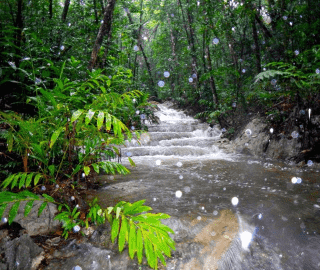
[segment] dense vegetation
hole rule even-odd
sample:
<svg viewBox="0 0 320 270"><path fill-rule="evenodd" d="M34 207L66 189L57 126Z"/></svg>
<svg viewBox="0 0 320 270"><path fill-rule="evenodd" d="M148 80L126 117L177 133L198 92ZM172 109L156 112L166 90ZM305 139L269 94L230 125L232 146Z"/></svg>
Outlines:
<svg viewBox="0 0 320 270"><path fill-rule="evenodd" d="M215 118L233 131L227 119L239 112L246 113L252 107L259 106L265 112L272 115L273 124L289 125L288 131L295 125L310 126L305 117L296 122L297 115L307 115L307 110L320 115L320 96L319 92L320 74L320 8L319 1L259 0L232 1L188 0L137 1L113 0L59 0L39 1L10 0L1 2L0 7L0 74L1 78L0 115L1 127L0 156L2 197L0 212L1 216L9 202L14 202L9 215L9 223L15 216L21 200L28 200L25 214L29 212L34 200L44 200L40 213L48 202L56 202L64 211L57 217L64 222L64 237L77 225L83 226L89 222L111 222L114 231L113 240L119 233L119 217L123 226L120 230L119 249L128 241L131 258L137 252L141 263L142 246L134 246L131 239L138 236L145 241L146 256L151 267L156 267L157 257L164 263L163 253L168 256L174 246L167 234L169 228L163 226L158 220L168 215L148 216L150 229L146 231L139 227L141 219L129 215L149 210L139 202L133 205L123 202L113 208L102 210L97 203L74 209L69 197L81 198L81 184L90 187L90 179L101 171L110 174L126 174L130 171L120 163L110 160L121 157L120 146L133 136L139 137L145 128L141 116L152 118L149 100L175 99L181 106L193 106L200 117L210 122ZM320 148L319 142L309 135L306 147ZM154 232L163 240L154 241ZM85 212L85 218L80 219L81 210ZM62 186L65 191L56 193Z"/></svg>

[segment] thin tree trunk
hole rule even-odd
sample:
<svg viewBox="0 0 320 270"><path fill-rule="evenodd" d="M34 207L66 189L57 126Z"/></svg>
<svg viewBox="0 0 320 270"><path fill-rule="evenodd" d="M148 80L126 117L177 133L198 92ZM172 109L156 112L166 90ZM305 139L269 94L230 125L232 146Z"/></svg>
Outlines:
<svg viewBox="0 0 320 270"><path fill-rule="evenodd" d="M15 62L17 66L19 60L18 58L19 53L20 54L19 50L20 50L22 39L23 21L22 13L23 5L23 0L18 0L18 8L16 20L15 25L17 27L16 34L16 38L15 40L17 48L16 49L16 53Z"/></svg>
<svg viewBox="0 0 320 270"><path fill-rule="evenodd" d="M91 58L89 62L88 69L91 71L95 66L97 61L98 53L101 47L103 40L104 36L108 36L109 39L111 35L111 30L113 13L116 1L117 0L109 0L107 7L105 9L104 15L103 22L100 27L94 46L92 51Z"/></svg>
<svg viewBox="0 0 320 270"><path fill-rule="evenodd" d="M261 63L260 48L258 40L257 30L254 18L252 20L252 25L253 37L255 44L255 50L256 60L256 64L257 72L260 73L261 71Z"/></svg>
<svg viewBox="0 0 320 270"><path fill-rule="evenodd" d="M167 19L169 27L171 42L171 47L173 59L174 69L176 68L177 60L175 46L175 42L173 33L171 25L171 21L168 13L168 17ZM171 75L171 86L172 94L173 96L175 91L174 81L174 77L175 76Z"/></svg>
<svg viewBox="0 0 320 270"><path fill-rule="evenodd" d="M70 3L70 0L65 0L64 7L61 19L62 19L63 22L65 22L67 15Z"/></svg>
<svg viewBox="0 0 320 270"><path fill-rule="evenodd" d="M49 0L49 18L52 19L53 15L53 0Z"/></svg>
<svg viewBox="0 0 320 270"><path fill-rule="evenodd" d="M94 7L95 19L96 24L100 23L99 22L98 18L96 0L93 0Z"/></svg>
<svg viewBox="0 0 320 270"><path fill-rule="evenodd" d="M155 85L152 74L151 69L151 67L147 57L144 51L144 49L142 45L141 39L142 21L142 9L141 7L140 19L140 23L138 31L137 38L138 45L143 55L147 68L150 79L150 81L152 85L152 87L155 87ZM129 10L126 11L130 24L132 24L133 26L134 23ZM142 6L142 1L141 4ZM124 7L126 8L125 5Z"/></svg>

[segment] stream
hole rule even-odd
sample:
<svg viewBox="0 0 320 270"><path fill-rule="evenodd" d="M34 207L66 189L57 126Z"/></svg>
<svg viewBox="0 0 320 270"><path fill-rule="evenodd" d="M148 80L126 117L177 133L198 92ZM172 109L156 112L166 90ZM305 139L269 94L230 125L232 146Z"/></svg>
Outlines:
<svg viewBox="0 0 320 270"><path fill-rule="evenodd" d="M107 205L116 198L132 202L146 198L146 204L152 207L154 212L168 213L173 218L163 221L175 231L173 237L177 244L177 249L167 261L167 265L164 269L244 269L263 269L267 270L298 269L305 270L320 269L320 172L314 167L299 168L294 164L281 161L227 153L219 149L216 142L221 138L221 130L216 127L210 128L208 124L202 123L172 108L169 103L158 105L159 109L156 113L160 120L159 126L146 123L149 127L149 132L142 135L139 144L135 139L127 143L121 154L132 157L136 165L128 176L117 176L98 193L101 203ZM129 162L124 157L122 163L129 168Z"/></svg>

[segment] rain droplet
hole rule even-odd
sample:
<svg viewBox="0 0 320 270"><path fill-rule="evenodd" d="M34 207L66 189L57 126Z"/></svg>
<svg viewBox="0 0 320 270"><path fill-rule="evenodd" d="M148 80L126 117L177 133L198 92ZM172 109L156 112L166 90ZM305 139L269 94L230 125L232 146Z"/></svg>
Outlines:
<svg viewBox="0 0 320 270"><path fill-rule="evenodd" d="M171 17L174 17L174 14L171 14Z"/></svg>
<svg viewBox="0 0 320 270"><path fill-rule="evenodd" d="M215 44L215 45L219 43L219 40L216 36L213 40L213 44Z"/></svg>
<svg viewBox="0 0 320 270"><path fill-rule="evenodd" d="M270 128L270 133L273 133L274 129L273 131L273 128Z"/></svg>
<svg viewBox="0 0 320 270"><path fill-rule="evenodd" d="M71 23L68 23L69 28L71 25Z"/></svg>
<svg viewBox="0 0 320 270"><path fill-rule="evenodd" d="M291 22L289 22L290 26L292 26L294 24Z"/></svg>
<svg viewBox="0 0 320 270"><path fill-rule="evenodd" d="M246 69L242 69L242 73L245 73L246 71Z"/></svg>
<svg viewBox="0 0 320 270"><path fill-rule="evenodd" d="M14 62L8 62L9 65L14 69L16 69L16 66Z"/></svg>
<svg viewBox="0 0 320 270"><path fill-rule="evenodd" d="M182 165L182 163L180 161L176 163L176 166L181 167Z"/></svg>
<svg viewBox="0 0 320 270"><path fill-rule="evenodd" d="M298 138L299 137L299 133L297 131L293 131L291 134L292 137L294 138Z"/></svg>
<svg viewBox="0 0 320 270"><path fill-rule="evenodd" d="M283 16L283 19L286 20L287 20L287 16Z"/></svg>
<svg viewBox="0 0 320 270"><path fill-rule="evenodd" d="M293 184L297 183L297 179L298 178L294 177L291 179L291 181Z"/></svg>
<svg viewBox="0 0 320 270"><path fill-rule="evenodd" d="M231 201L232 205L236 206L237 204L238 206L239 201L240 200L236 197L233 197Z"/></svg>
<svg viewBox="0 0 320 270"><path fill-rule="evenodd" d="M216 215L214 216L218 215L218 211L216 210L214 210L213 213L213 215Z"/></svg>
<svg viewBox="0 0 320 270"><path fill-rule="evenodd" d="M276 85L277 81L276 79L272 79L271 82L272 85Z"/></svg>
<svg viewBox="0 0 320 270"><path fill-rule="evenodd" d="M153 201L156 201L157 199L158 198L153 198Z"/></svg>
<svg viewBox="0 0 320 270"><path fill-rule="evenodd" d="M75 207L75 208L79 208L79 207L78 203Z"/></svg>
<svg viewBox="0 0 320 270"><path fill-rule="evenodd" d="M223 189L225 192L226 188L226 187L224 187Z"/></svg>
<svg viewBox="0 0 320 270"><path fill-rule="evenodd" d="M320 69L318 67L316 70L316 74L320 74Z"/></svg>
<svg viewBox="0 0 320 270"><path fill-rule="evenodd" d="M261 212L258 216L258 219L262 219L262 215Z"/></svg>
<svg viewBox="0 0 320 270"><path fill-rule="evenodd" d="M239 59L240 63L243 62L243 59Z"/></svg>
<svg viewBox="0 0 320 270"><path fill-rule="evenodd" d="M131 130L135 130L135 127L133 126L131 126Z"/></svg>
<svg viewBox="0 0 320 270"><path fill-rule="evenodd" d="M73 269L71 270L82 270L82 268L81 267L77 265L78 266L73 267Z"/></svg>
<svg viewBox="0 0 320 270"><path fill-rule="evenodd" d="M197 1L197 6L201 5L200 4L200 1Z"/></svg>
<svg viewBox="0 0 320 270"><path fill-rule="evenodd" d="M37 85L41 83L43 81L41 79L37 78L35 78L35 84Z"/></svg>
<svg viewBox="0 0 320 270"><path fill-rule="evenodd" d="M201 216L199 216L198 215L197 220L201 220Z"/></svg>
<svg viewBox="0 0 320 270"><path fill-rule="evenodd" d="M59 185L57 184L56 183L55 188L59 188Z"/></svg>
<svg viewBox="0 0 320 270"><path fill-rule="evenodd" d="M180 174L179 179L183 179L183 175L181 175Z"/></svg>
<svg viewBox="0 0 320 270"><path fill-rule="evenodd" d="M302 179L299 177L297 177L297 184L301 184L302 183Z"/></svg>
<svg viewBox="0 0 320 270"><path fill-rule="evenodd" d="M300 112L298 112L302 115L305 115L305 111L304 110L300 110Z"/></svg>
<svg viewBox="0 0 320 270"><path fill-rule="evenodd" d="M82 173L82 178L85 178L85 173Z"/></svg>
<svg viewBox="0 0 320 270"><path fill-rule="evenodd" d="M64 50L65 48L66 47L62 45L60 48L60 50Z"/></svg>
<svg viewBox="0 0 320 270"><path fill-rule="evenodd" d="M247 249L250 244L250 243L252 239L252 234L250 232L246 231L245 231L240 234L240 238L242 243L242 247L243 249Z"/></svg>
<svg viewBox="0 0 320 270"><path fill-rule="evenodd" d="M3 222L1 223L7 223L8 219L6 217L2 217L1 221Z"/></svg>
<svg viewBox="0 0 320 270"><path fill-rule="evenodd" d="M26 61L30 60L30 57L25 57L21 60Z"/></svg>
<svg viewBox="0 0 320 270"><path fill-rule="evenodd" d="M74 233L76 233L80 231L80 226L78 225L74 226L73 229Z"/></svg>
<svg viewBox="0 0 320 270"><path fill-rule="evenodd" d="M76 199L74 198L76 197L72 196L70 197L71 201L74 201Z"/></svg>
<svg viewBox="0 0 320 270"><path fill-rule="evenodd" d="M236 102L232 103L232 107L235 108L236 107L236 103L234 103Z"/></svg>
<svg viewBox="0 0 320 270"><path fill-rule="evenodd" d="M164 81L159 81L158 84L159 87L163 87L165 85Z"/></svg>
<svg viewBox="0 0 320 270"><path fill-rule="evenodd" d="M144 120L146 119L146 115L145 114L141 114L140 117L143 121Z"/></svg>
<svg viewBox="0 0 320 270"><path fill-rule="evenodd" d="M41 188L42 191L45 191L46 189L45 185L44 187L43 185Z"/></svg>
<svg viewBox="0 0 320 270"><path fill-rule="evenodd" d="M127 156L130 157L132 156L132 153L131 152L127 152Z"/></svg>
<svg viewBox="0 0 320 270"><path fill-rule="evenodd" d="M137 116L140 112L138 109L136 112Z"/></svg>
<svg viewBox="0 0 320 270"><path fill-rule="evenodd" d="M176 191L175 195L178 199L179 198L182 196L182 193L179 189L178 191Z"/></svg>
<svg viewBox="0 0 320 270"><path fill-rule="evenodd" d="M245 132L247 136L251 136L252 135L252 131L249 129L248 128Z"/></svg>
<svg viewBox="0 0 320 270"><path fill-rule="evenodd" d="M187 185L184 189L185 192L188 193L191 191L191 188L188 186Z"/></svg>
<svg viewBox="0 0 320 270"><path fill-rule="evenodd" d="M197 74L194 73L192 76L193 79L196 79L197 78Z"/></svg>
<svg viewBox="0 0 320 270"><path fill-rule="evenodd" d="M170 75L171 74L167 71L164 72L164 77L168 78Z"/></svg>
<svg viewBox="0 0 320 270"><path fill-rule="evenodd" d="M222 133L226 132L226 129L225 128L222 128L221 132L224 132Z"/></svg>
<svg viewBox="0 0 320 270"><path fill-rule="evenodd" d="M266 71L266 68L263 68L263 71Z"/></svg>
<svg viewBox="0 0 320 270"><path fill-rule="evenodd" d="M161 165L161 160L156 160L156 165Z"/></svg>
<svg viewBox="0 0 320 270"><path fill-rule="evenodd" d="M295 55L299 55L299 50L296 50L294 51Z"/></svg>
<svg viewBox="0 0 320 270"><path fill-rule="evenodd" d="M310 120L311 113L311 109L309 107L308 111L308 115Z"/></svg>
<svg viewBox="0 0 320 270"><path fill-rule="evenodd" d="M313 165L313 162L310 160L308 160L307 164L309 167Z"/></svg>
<svg viewBox="0 0 320 270"><path fill-rule="evenodd" d="M232 27L232 31L235 31L235 27Z"/></svg>
<svg viewBox="0 0 320 270"><path fill-rule="evenodd" d="M139 49L139 48L136 44L134 47L134 51L138 51Z"/></svg>
<svg viewBox="0 0 320 270"><path fill-rule="evenodd" d="M101 24L103 24L104 20L101 20Z"/></svg>
<svg viewBox="0 0 320 270"><path fill-rule="evenodd" d="M191 84L193 82L193 78L189 77L191 78L188 79Z"/></svg>

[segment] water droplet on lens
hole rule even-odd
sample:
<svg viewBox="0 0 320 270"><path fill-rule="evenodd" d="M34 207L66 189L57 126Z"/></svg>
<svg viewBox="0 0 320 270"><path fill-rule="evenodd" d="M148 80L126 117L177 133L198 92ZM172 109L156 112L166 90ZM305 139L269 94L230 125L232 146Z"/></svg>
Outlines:
<svg viewBox="0 0 320 270"><path fill-rule="evenodd" d="M181 162L177 162L176 166L181 167L182 165L182 163Z"/></svg>
<svg viewBox="0 0 320 270"><path fill-rule="evenodd" d="M213 215L216 215L214 216L218 215L218 211L216 210L214 210L213 213Z"/></svg>
<svg viewBox="0 0 320 270"><path fill-rule="evenodd" d="M188 193L191 191L191 188L188 186L187 185L184 189L185 192Z"/></svg>
<svg viewBox="0 0 320 270"><path fill-rule="evenodd" d="M188 79L191 84L193 82L193 78L189 77L191 78Z"/></svg>
<svg viewBox="0 0 320 270"><path fill-rule="evenodd" d="M41 83L43 81L41 79L37 78L35 78L35 84L37 85Z"/></svg>
<svg viewBox="0 0 320 270"><path fill-rule="evenodd" d="M295 131L294 130L291 134L292 137L294 138L298 138L299 137L299 133Z"/></svg>
<svg viewBox="0 0 320 270"><path fill-rule="evenodd" d="M196 79L197 78L197 74L194 73L192 76L193 79Z"/></svg>
<svg viewBox="0 0 320 270"><path fill-rule="evenodd" d="M41 188L42 191L45 191L46 189L45 185L44 187L43 185Z"/></svg>
<svg viewBox="0 0 320 270"><path fill-rule="evenodd" d="M101 24L103 24L104 20L101 20Z"/></svg>
<svg viewBox="0 0 320 270"><path fill-rule="evenodd" d="M308 160L307 164L308 166L312 166L313 164L314 163L310 160Z"/></svg>
<svg viewBox="0 0 320 270"><path fill-rule="evenodd" d="M286 20L287 20L287 16L283 16L283 19Z"/></svg>
<svg viewBox="0 0 320 270"><path fill-rule="evenodd" d="M236 107L236 103L234 103L236 102L232 103L232 107L235 108Z"/></svg>
<svg viewBox="0 0 320 270"><path fill-rule="evenodd" d="M156 201L158 199L154 198L153 197L153 201Z"/></svg>
<svg viewBox="0 0 320 270"><path fill-rule="evenodd" d="M171 17L174 17L174 14L171 14Z"/></svg>
<svg viewBox="0 0 320 270"><path fill-rule="evenodd" d="M140 112L138 109L136 112L137 116Z"/></svg>
<svg viewBox="0 0 320 270"><path fill-rule="evenodd" d="M134 51L138 51L139 49L139 48L136 44L134 47Z"/></svg>
<svg viewBox="0 0 320 270"><path fill-rule="evenodd" d="M247 136L251 136L252 135L252 131L249 129L248 128L245 132Z"/></svg>
<svg viewBox="0 0 320 270"><path fill-rule="evenodd" d="M225 192L226 188L226 187L224 187L223 189Z"/></svg>
<svg viewBox="0 0 320 270"><path fill-rule="evenodd" d="M293 184L297 183L297 179L298 178L294 177L291 179L291 181Z"/></svg>
<svg viewBox="0 0 320 270"><path fill-rule="evenodd" d="M80 226L78 225L74 226L73 229L74 233L76 233L80 231Z"/></svg>
<svg viewBox="0 0 320 270"><path fill-rule="evenodd" d="M263 68L263 71L266 71L266 68Z"/></svg>
<svg viewBox="0 0 320 270"><path fill-rule="evenodd" d="M316 70L316 74L320 74L320 69L318 67Z"/></svg>
<svg viewBox="0 0 320 270"><path fill-rule="evenodd" d="M236 206L239 202L239 199L237 197L233 197L231 201L232 205Z"/></svg>
<svg viewBox="0 0 320 270"><path fill-rule="evenodd" d="M127 156L130 157L132 156L132 153L131 152L127 152Z"/></svg>
<svg viewBox="0 0 320 270"><path fill-rule="evenodd" d="M246 69L242 69L242 73L245 73L246 71Z"/></svg>
<svg viewBox="0 0 320 270"><path fill-rule="evenodd" d="M164 72L164 77L168 78L170 75L171 74L167 71Z"/></svg>
<svg viewBox="0 0 320 270"><path fill-rule="evenodd" d="M297 177L297 184L301 184L302 183L302 179L299 177Z"/></svg>
<svg viewBox="0 0 320 270"><path fill-rule="evenodd" d="M77 265L78 266L73 267L73 269L71 270L82 270L82 268L81 267Z"/></svg>
<svg viewBox="0 0 320 270"><path fill-rule="evenodd" d="M156 160L156 165L161 165L161 160Z"/></svg>
<svg viewBox="0 0 320 270"><path fill-rule="evenodd" d="M135 127L133 126L131 126L131 130L135 130Z"/></svg>
<svg viewBox="0 0 320 270"><path fill-rule="evenodd" d="M258 216L258 219L262 219L262 215L261 212Z"/></svg>
<svg viewBox="0 0 320 270"><path fill-rule="evenodd" d="M226 130L227 129L223 128L222 127L221 132L225 133L223 132L226 132Z"/></svg>
<svg viewBox="0 0 320 270"><path fill-rule="evenodd" d="M71 201L74 201L76 199L74 198L76 197L72 196L70 197Z"/></svg>
<svg viewBox="0 0 320 270"><path fill-rule="evenodd" d="M299 50L295 50L294 54L295 52L295 55L299 55Z"/></svg>
<svg viewBox="0 0 320 270"><path fill-rule="evenodd" d="M201 216L199 216L198 215L197 220L201 220Z"/></svg>
<svg viewBox="0 0 320 270"><path fill-rule="evenodd" d="M181 175L180 174L179 179L183 179L183 176Z"/></svg>
<svg viewBox="0 0 320 270"><path fill-rule="evenodd" d="M213 44L218 44L219 43L219 39L217 37L213 39Z"/></svg>
<svg viewBox="0 0 320 270"><path fill-rule="evenodd" d="M271 82L272 85L276 85L277 81L276 79L272 79Z"/></svg>
<svg viewBox="0 0 320 270"><path fill-rule="evenodd" d="M274 133L272 132L274 131L272 127L270 130L270 133Z"/></svg>
<svg viewBox="0 0 320 270"><path fill-rule="evenodd" d="M60 50L64 50L66 48L62 45L60 48Z"/></svg>
<svg viewBox="0 0 320 270"><path fill-rule="evenodd" d="M164 81L159 81L158 84L159 87L163 87L165 85Z"/></svg>
<svg viewBox="0 0 320 270"><path fill-rule="evenodd" d="M3 222L1 223L7 223L7 221L8 221L6 217L2 217L1 221Z"/></svg>
<svg viewBox="0 0 320 270"><path fill-rule="evenodd" d="M182 193L179 189L178 191L176 191L175 195L178 199L179 198L182 196Z"/></svg>
<svg viewBox="0 0 320 270"><path fill-rule="evenodd" d="M292 22L289 23L291 27L293 24Z"/></svg>
<svg viewBox="0 0 320 270"><path fill-rule="evenodd" d="M252 239L252 233L248 232L249 231L245 231L240 234L240 238L242 243L242 247L243 249L247 249L250 244L250 243Z"/></svg>

